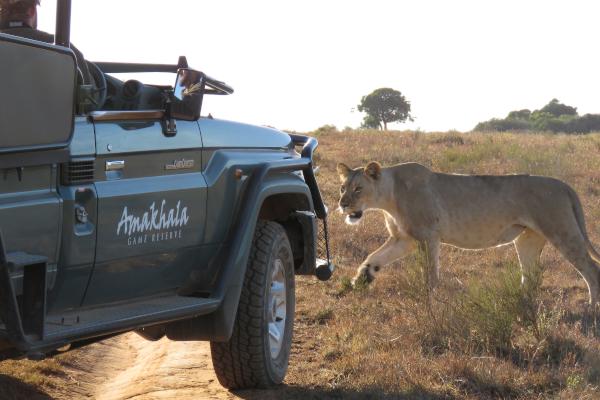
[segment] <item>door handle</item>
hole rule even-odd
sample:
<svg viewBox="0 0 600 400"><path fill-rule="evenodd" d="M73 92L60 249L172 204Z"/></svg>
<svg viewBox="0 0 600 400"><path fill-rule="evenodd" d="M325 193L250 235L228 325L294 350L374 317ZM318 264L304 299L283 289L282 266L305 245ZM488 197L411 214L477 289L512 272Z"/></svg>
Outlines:
<svg viewBox="0 0 600 400"><path fill-rule="evenodd" d="M120 170L124 169L125 165L125 161L123 160L116 160L114 161L106 161L106 166L105 170L108 171L113 171Z"/></svg>

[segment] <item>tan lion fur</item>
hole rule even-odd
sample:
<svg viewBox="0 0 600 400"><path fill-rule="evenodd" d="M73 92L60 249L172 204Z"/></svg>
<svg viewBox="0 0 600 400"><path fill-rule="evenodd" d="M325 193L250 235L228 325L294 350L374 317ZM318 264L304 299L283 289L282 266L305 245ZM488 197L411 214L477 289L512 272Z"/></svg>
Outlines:
<svg viewBox="0 0 600 400"><path fill-rule="evenodd" d="M429 285L433 289L439 278L439 248L442 243L465 249L482 249L514 242L524 276L529 268L538 264L541 252L546 242L551 242L579 272L587 283L591 304L597 304L600 290L600 257L588 240L581 203L575 191L562 181L550 177L521 175L486 176L436 173L417 163L408 163L382 168L378 162L371 162L366 167L353 169L339 163L337 168L342 184L339 205L342 212L347 215L347 223L357 223L365 210L381 210L390 236L382 246L368 256L358 269L353 281L364 275L370 282L381 268L419 246L426 255Z"/></svg>

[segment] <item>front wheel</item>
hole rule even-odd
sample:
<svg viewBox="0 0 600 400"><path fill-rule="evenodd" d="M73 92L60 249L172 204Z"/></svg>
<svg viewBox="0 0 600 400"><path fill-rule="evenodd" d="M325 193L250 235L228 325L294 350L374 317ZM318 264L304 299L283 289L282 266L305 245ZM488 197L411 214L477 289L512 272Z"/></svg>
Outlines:
<svg viewBox="0 0 600 400"><path fill-rule="evenodd" d="M211 354L216 375L222 386L231 389L236 389L273 386L282 382L287 371L292 339L295 308L294 265L291 247L284 229L279 223L260 220L257 224L239 303L232 336L228 342L211 342Z"/></svg>

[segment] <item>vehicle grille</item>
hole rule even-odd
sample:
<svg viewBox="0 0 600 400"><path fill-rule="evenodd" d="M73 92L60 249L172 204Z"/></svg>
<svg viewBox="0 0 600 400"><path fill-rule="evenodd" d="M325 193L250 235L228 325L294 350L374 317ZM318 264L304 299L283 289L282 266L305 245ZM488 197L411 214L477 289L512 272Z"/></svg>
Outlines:
<svg viewBox="0 0 600 400"><path fill-rule="evenodd" d="M328 233L327 222L327 216L323 219L317 219L318 227L317 250L317 258L330 262L330 253Z"/></svg>
<svg viewBox="0 0 600 400"><path fill-rule="evenodd" d="M73 161L63 164L61 168L62 182L63 184L68 185L78 184L92 182L94 181L94 160L76 160L78 161Z"/></svg>

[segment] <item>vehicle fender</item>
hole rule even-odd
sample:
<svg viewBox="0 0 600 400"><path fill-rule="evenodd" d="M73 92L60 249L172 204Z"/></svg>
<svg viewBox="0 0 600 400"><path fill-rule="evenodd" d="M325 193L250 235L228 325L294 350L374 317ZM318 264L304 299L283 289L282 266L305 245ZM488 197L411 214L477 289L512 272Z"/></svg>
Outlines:
<svg viewBox="0 0 600 400"><path fill-rule="evenodd" d="M271 196L282 194L293 194L305 197L311 212L313 208L312 198L310 190L302 178L294 173L286 172L271 172L262 178L260 173L255 173L250 177L242 202L242 208L238 214L237 220L230 234L229 246L224 247L218 256L218 262L224 262L213 297L218 296L222 298L220 307L214 312L210 314L168 324L166 331L169 338L173 340L227 341L231 336L234 324L255 230L261 208L265 200Z"/></svg>

